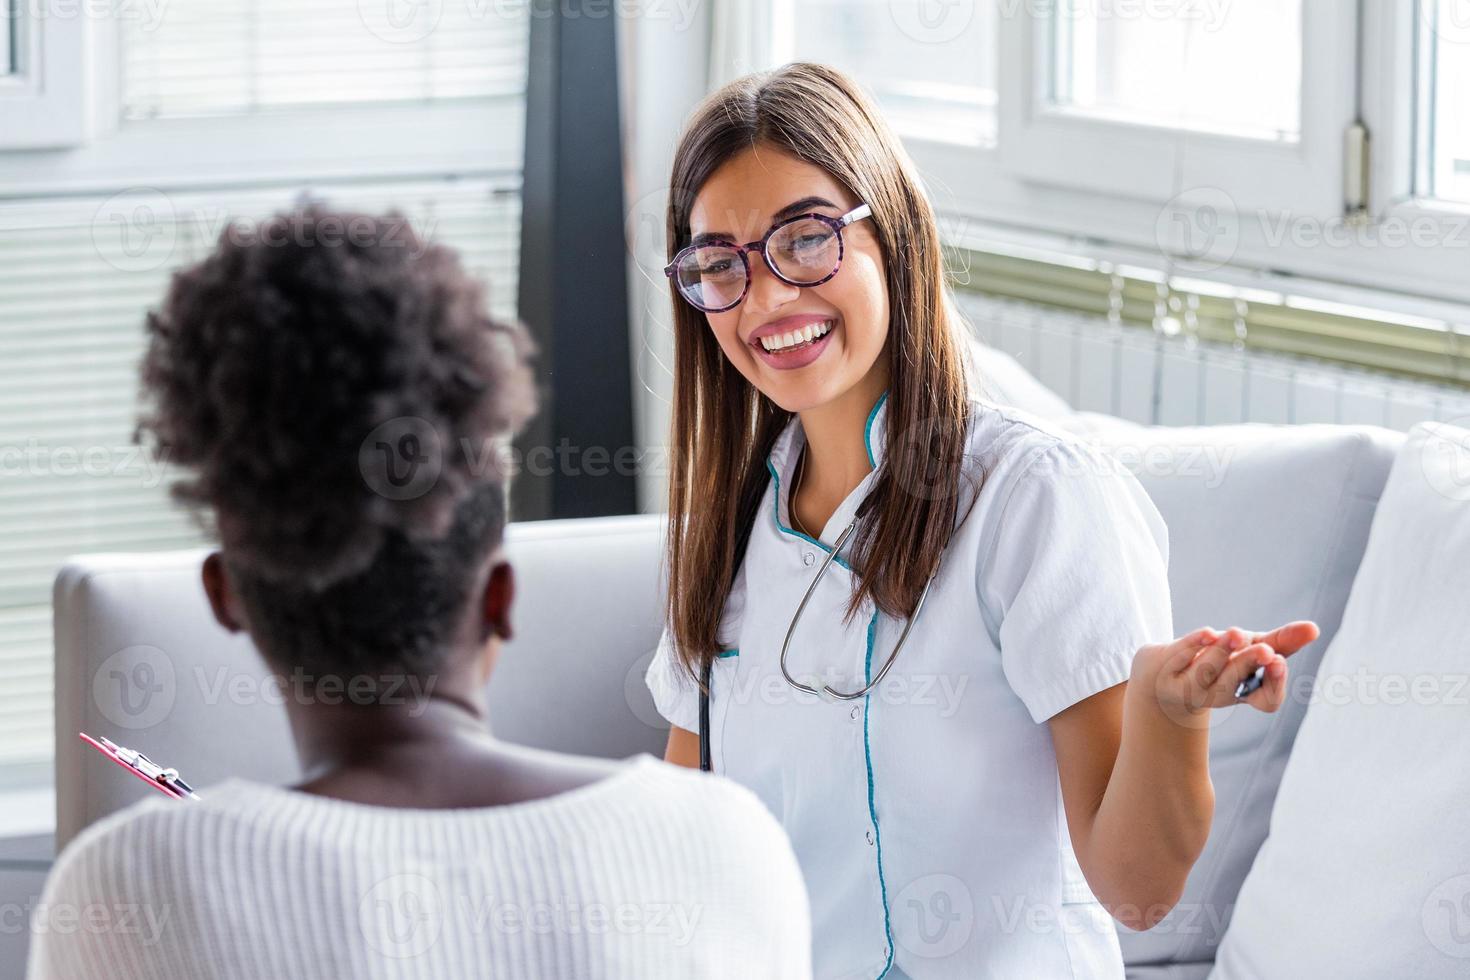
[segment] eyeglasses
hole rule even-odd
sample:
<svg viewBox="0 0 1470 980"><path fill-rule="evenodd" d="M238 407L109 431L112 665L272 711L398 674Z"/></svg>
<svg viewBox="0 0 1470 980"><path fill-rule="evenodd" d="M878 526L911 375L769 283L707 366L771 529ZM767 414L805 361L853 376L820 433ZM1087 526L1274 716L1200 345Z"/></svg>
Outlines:
<svg viewBox="0 0 1470 980"><path fill-rule="evenodd" d="M741 245L720 241L688 246L679 251L663 272L673 280L680 295L693 306L705 312L721 312L734 308L743 300L751 281L751 270L747 254L760 252L770 270L783 282L800 287L816 286L831 279L839 269L843 253L842 228L871 215L870 206L862 204L837 218L813 212L796 215L773 225L761 240Z"/></svg>

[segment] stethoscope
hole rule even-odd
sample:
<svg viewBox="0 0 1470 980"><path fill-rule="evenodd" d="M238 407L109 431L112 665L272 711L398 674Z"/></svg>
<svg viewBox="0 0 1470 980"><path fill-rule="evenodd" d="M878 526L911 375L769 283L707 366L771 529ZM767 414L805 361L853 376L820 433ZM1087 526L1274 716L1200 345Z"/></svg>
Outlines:
<svg viewBox="0 0 1470 980"><path fill-rule="evenodd" d="M813 578L795 612L786 632L780 656L780 669L785 680L793 689L822 698L849 701L862 698L881 682L893 665L922 609L938 569L929 578L893 649L879 670L865 686L854 692L839 691L825 683L819 688L802 683L792 676L787 667L787 653L795 630L805 608L827 569L837 556L869 507L872 497L867 497L859 506L853 519L841 533ZM712 678L713 657L704 666L699 708L700 769L706 771L711 771L709 729L709 690Z"/></svg>

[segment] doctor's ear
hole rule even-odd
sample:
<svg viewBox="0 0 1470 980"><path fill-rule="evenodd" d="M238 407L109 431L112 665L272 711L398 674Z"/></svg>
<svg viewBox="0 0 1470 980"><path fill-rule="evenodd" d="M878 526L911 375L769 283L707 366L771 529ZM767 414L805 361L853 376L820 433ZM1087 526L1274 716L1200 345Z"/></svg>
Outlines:
<svg viewBox="0 0 1470 980"><path fill-rule="evenodd" d="M214 616L221 626L233 633L248 629L248 624L231 586L221 553L213 550L205 559L201 569L202 583Z"/></svg>
<svg viewBox="0 0 1470 980"><path fill-rule="evenodd" d="M497 560L490 570L481 603L483 623L488 632L507 640L514 638L510 617L510 611L514 597L515 586L512 566L507 561Z"/></svg>

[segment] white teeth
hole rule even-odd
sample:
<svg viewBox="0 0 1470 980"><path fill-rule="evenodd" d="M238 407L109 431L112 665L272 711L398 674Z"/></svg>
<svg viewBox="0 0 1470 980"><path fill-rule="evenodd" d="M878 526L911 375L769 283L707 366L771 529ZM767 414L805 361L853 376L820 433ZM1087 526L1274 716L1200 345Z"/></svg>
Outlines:
<svg viewBox="0 0 1470 980"><path fill-rule="evenodd" d="M836 322L832 320L808 325L803 329L776 336L768 336L761 338L761 345L768 351L773 352L778 351L817 339L829 332Z"/></svg>

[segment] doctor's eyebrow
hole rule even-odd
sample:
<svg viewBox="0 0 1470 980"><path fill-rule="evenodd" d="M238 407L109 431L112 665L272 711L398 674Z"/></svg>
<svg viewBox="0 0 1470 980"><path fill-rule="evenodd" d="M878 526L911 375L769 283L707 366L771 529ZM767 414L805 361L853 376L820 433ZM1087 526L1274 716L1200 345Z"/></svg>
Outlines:
<svg viewBox="0 0 1470 980"><path fill-rule="evenodd" d="M819 196L809 195L784 206L772 215L772 225L794 215L822 207L837 209L841 206ZM721 232L704 232L692 237L690 245L704 245L715 241L724 242L734 242L736 236Z"/></svg>

